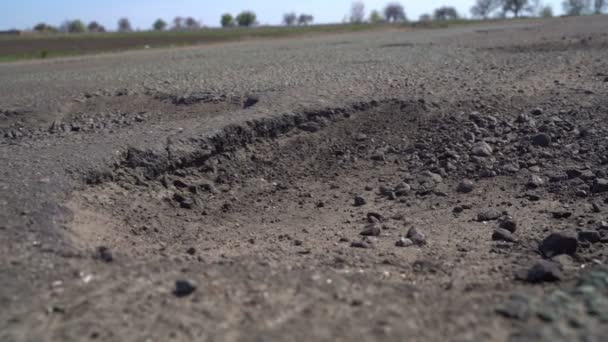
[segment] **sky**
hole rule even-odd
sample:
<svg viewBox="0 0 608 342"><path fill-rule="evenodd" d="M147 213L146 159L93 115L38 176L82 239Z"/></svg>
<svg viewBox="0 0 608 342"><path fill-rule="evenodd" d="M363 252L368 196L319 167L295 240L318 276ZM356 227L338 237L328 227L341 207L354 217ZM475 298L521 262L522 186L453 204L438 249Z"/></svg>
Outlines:
<svg viewBox="0 0 608 342"><path fill-rule="evenodd" d="M161 18L170 23L175 16L193 17L207 26L219 26L220 17L224 13L236 14L243 10L251 10L256 13L260 24L280 24L284 13L291 12L313 14L316 23L324 23L341 22L349 13L353 0L258 0L254 1L234 0L0 0L0 30L32 28L36 23L43 22L57 26L69 19L80 19L87 23L94 20L98 21L108 29L116 29L118 18L125 17L129 18L134 28L148 29L156 19ZM404 0L399 2L404 6L408 18L417 19L422 13L431 13L433 9L445 5L454 6L461 13L469 15L469 10L476 0ZM390 0L364 0L367 14L373 9L382 9ZM543 3L552 4L555 14L561 11L561 0L544 0Z"/></svg>

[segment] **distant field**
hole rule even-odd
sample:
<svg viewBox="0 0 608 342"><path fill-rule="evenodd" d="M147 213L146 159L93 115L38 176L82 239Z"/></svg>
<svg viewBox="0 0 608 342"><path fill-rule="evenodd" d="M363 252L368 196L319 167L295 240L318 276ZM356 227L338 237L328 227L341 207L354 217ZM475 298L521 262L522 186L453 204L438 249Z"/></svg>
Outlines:
<svg viewBox="0 0 608 342"><path fill-rule="evenodd" d="M351 32L392 28L411 28L421 26L420 24L332 24L330 25L319 25L288 27L280 27L234 28L226 29L214 28L195 31L168 31L158 32L152 31L125 33L111 32L107 33L63 34L28 34L17 36L0 36L0 62L7 62L28 59L36 59L107 52L115 52L148 48L158 48L174 46L183 46L214 43L266 38L277 38L310 34ZM425 27L443 27L468 24L481 23L480 21L455 20L421 25Z"/></svg>

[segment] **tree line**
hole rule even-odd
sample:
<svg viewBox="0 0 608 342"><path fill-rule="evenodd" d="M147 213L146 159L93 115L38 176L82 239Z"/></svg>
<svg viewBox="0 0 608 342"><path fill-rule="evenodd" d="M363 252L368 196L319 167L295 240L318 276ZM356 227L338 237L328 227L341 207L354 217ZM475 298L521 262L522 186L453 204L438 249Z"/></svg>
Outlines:
<svg viewBox="0 0 608 342"><path fill-rule="evenodd" d="M548 5L543 5L542 0L476 0L475 4L470 10L472 17L485 19L491 17L506 17L510 14L514 17L525 15L544 17L553 17L553 8ZM397 2L389 3L382 11L372 10L367 17L364 2L357 1L352 4L349 16L344 20L355 24L367 22L374 23L390 23L407 22L407 17L403 6ZM34 30L40 32L92 33L105 32L107 28L95 21L86 24L80 20L68 20L58 27L40 23L35 26ZM601 14L608 9L608 0L563 0L562 5L565 15ZM178 16L173 19L171 27L164 19L157 19L150 28L155 31L171 30L176 31L192 31L203 28L202 22L191 17L182 17ZM258 24L256 14L251 11L244 11L234 16L229 13L223 14L220 19L221 26L225 28L236 27L250 27ZM420 22L455 20L463 17L453 6L443 6L434 10L432 14L424 14L419 17ZM314 21L314 17L310 14L290 12L283 15L283 24L287 26L300 25L309 25ZM128 18L120 18L117 24L117 32L132 32L133 28Z"/></svg>

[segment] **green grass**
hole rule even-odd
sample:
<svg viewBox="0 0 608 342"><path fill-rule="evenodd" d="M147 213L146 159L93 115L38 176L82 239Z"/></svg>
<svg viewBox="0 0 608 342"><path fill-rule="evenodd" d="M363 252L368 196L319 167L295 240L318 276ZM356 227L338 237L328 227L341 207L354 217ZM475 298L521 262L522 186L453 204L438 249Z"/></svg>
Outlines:
<svg viewBox="0 0 608 342"><path fill-rule="evenodd" d="M161 32L149 31L126 33L119 33L51 34L27 34L19 36L0 36L0 62L9 62L32 59L46 59L50 58L142 49L146 47L153 48L159 48L240 41L246 40L293 37L309 35L354 32L387 29L444 28L452 26L456 26L496 22L497 20L478 21L468 20L454 20L441 22L432 22L424 25L413 23L392 25L388 24L338 24L285 27L275 26L248 28L231 28L227 29L211 28L194 31L165 31Z"/></svg>

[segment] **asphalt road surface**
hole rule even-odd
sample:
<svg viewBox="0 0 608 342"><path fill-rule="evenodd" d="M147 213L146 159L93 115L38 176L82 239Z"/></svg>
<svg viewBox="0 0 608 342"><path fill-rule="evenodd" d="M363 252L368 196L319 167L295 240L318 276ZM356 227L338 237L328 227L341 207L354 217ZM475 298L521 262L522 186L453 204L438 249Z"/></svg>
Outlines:
<svg viewBox="0 0 608 342"><path fill-rule="evenodd" d="M608 199L608 17L592 16L470 25L445 29L392 30L271 40L0 64L0 259L0 341L192 341L601 341L608 330L608 220L606 216Z"/></svg>

